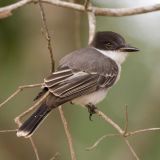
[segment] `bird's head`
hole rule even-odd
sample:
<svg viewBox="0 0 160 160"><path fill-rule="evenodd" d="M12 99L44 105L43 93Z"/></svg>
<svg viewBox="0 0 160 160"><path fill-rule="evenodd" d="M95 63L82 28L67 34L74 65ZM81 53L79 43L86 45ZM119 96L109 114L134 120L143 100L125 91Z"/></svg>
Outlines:
<svg viewBox="0 0 160 160"><path fill-rule="evenodd" d="M116 59L117 58L121 58L125 59L125 58L128 52L135 52L139 51L139 49L128 44L122 36L114 32L108 31L104 31L102 32L98 32L96 33L94 38L91 44L91 46L95 48L104 52L108 56L112 58L113 55L115 57L117 55Z"/></svg>

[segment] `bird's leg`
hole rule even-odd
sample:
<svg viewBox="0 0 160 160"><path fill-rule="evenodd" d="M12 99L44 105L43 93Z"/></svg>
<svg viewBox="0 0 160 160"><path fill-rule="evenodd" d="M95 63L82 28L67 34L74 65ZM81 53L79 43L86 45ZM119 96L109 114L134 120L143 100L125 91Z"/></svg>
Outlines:
<svg viewBox="0 0 160 160"><path fill-rule="evenodd" d="M92 115L96 113L95 111L97 108L94 104L90 103L85 106L88 108L89 116L89 120L91 120L92 122L91 116L92 118Z"/></svg>

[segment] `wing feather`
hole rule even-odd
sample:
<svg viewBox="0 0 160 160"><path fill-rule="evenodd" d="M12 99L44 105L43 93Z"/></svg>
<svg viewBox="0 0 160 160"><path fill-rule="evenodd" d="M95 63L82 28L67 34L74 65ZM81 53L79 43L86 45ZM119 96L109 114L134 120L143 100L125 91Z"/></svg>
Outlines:
<svg viewBox="0 0 160 160"><path fill-rule="evenodd" d="M53 73L52 75L45 79L45 87L47 87L51 93L60 98L73 97L79 96L84 94L88 94L95 91L99 88L104 88L109 87L115 82L117 75L118 74L110 73L105 76L103 75L99 75L99 74L95 72L89 73L81 71L78 72L78 71L74 73L72 70L68 70L68 69L65 71L66 70L62 71Z"/></svg>

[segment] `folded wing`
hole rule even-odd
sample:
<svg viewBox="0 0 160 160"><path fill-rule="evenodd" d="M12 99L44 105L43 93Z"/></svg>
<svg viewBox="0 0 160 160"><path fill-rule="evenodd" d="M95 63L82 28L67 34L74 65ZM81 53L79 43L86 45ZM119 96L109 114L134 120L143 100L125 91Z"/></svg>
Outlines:
<svg viewBox="0 0 160 160"><path fill-rule="evenodd" d="M105 75L99 75L99 74L95 72L89 73L82 71L73 72L72 69L64 69L66 70L62 70L55 72L47 78L44 80L45 84L45 88L46 86L52 94L60 98L67 98L72 99L78 97L82 95L85 95L93 92L100 88L105 88L110 87L115 81L117 76L118 75L114 73L110 73L104 76Z"/></svg>

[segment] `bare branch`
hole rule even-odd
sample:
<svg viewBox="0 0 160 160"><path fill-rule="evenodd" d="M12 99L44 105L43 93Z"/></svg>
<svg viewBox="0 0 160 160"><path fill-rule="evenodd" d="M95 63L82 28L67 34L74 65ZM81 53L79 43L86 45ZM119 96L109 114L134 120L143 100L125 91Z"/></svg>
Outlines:
<svg viewBox="0 0 160 160"><path fill-rule="evenodd" d="M49 91L45 93L36 103L27 110L25 111L15 118L15 122L20 128L21 122L21 118L22 118L26 115L32 111L38 106L39 106L42 101L43 103L43 100L45 100L49 94Z"/></svg>
<svg viewBox="0 0 160 160"><path fill-rule="evenodd" d="M17 130L18 129L13 129L11 130L0 130L0 133L5 133L16 132Z"/></svg>
<svg viewBox="0 0 160 160"><path fill-rule="evenodd" d="M52 66L52 72L54 72L55 68L55 63L53 55L52 47L51 43L51 39L50 34L48 29L46 20L45 15L45 13L43 7L41 3L41 0L38 0L40 7L42 20L43 26L45 30L44 30L46 35L47 45L48 43L48 48L50 56L50 58ZM72 160L76 160L76 157L75 152L73 147L72 138L68 128L67 122L65 117L61 106L57 107L59 108L59 110L62 121L66 135L69 147L71 158Z"/></svg>
<svg viewBox="0 0 160 160"><path fill-rule="evenodd" d="M136 153L133 148L130 144L128 140L126 139L126 135L125 131L122 130L121 127L110 118L102 112L97 109L96 112L96 114L102 117L105 121L111 125L112 125L112 127L116 129L119 133L119 135L121 135L124 139L128 147L133 155L136 159L136 160L140 160L139 159Z"/></svg>
<svg viewBox="0 0 160 160"><path fill-rule="evenodd" d="M87 11L90 1L91 0L85 0L84 7L86 11Z"/></svg>
<svg viewBox="0 0 160 160"><path fill-rule="evenodd" d="M156 131L160 131L160 128L146 128L148 129L143 129L129 132L124 135L126 136L130 136L142 133L147 132Z"/></svg>
<svg viewBox="0 0 160 160"><path fill-rule="evenodd" d="M88 44L90 45L94 38L96 30L96 20L95 11L93 10L90 12L88 12L88 16L89 30L89 39ZM91 3L88 4L91 8L92 4Z"/></svg>
<svg viewBox="0 0 160 160"><path fill-rule="evenodd" d="M51 40L51 36L50 36L47 24L47 22L43 6L41 2L41 0L38 0L40 8L42 20L42 25L44 29L45 33L45 37L47 41L47 44L50 57L51 65L51 72L54 72L55 68L55 60L54 60L52 47Z"/></svg>
<svg viewBox="0 0 160 160"><path fill-rule="evenodd" d="M124 133L124 132L118 124L116 123L110 118L101 111L97 109L95 111L97 115L101 117L102 119L108 123L114 128L118 131L118 134L119 132L122 136Z"/></svg>
<svg viewBox="0 0 160 160"><path fill-rule="evenodd" d="M136 15L141 14L158 11L160 10L160 5L159 3L157 4L146 6L139 7L125 8L114 9L108 8L90 7L89 6L87 10L91 12L94 11L96 16L111 16L115 17L126 16ZM51 4L60 7L68 8L83 12L85 11L85 9L83 5L73 3L69 2L67 2L59 0L41 0L41 2ZM36 2L32 0L22 0L10 5L5 7L1 7L0 10L0 18L3 18L9 16L13 10L17 9L31 2Z"/></svg>
<svg viewBox="0 0 160 160"><path fill-rule="evenodd" d="M37 84L33 84L29 85L19 86L17 90L10 96L4 101L0 104L0 109L9 101L13 98L20 92L24 89L28 88L32 88L42 86L43 84L44 83L41 83Z"/></svg>
<svg viewBox="0 0 160 160"><path fill-rule="evenodd" d="M140 7L126 8L115 9L107 8L92 7L88 7L87 11L93 11L93 10L95 11L95 15L100 16L112 16L116 17L123 16L127 16L131 15L142 14L156 11L160 10L160 4L156 4L154 5L144 6ZM55 5L61 7L73 9L80 11L85 11L85 9L83 5L72 3L58 0L54 1L56 0L41 0L44 2Z"/></svg>
<svg viewBox="0 0 160 160"><path fill-rule="evenodd" d="M128 106L126 104L125 109L125 123L124 134L125 136L128 131Z"/></svg>
<svg viewBox="0 0 160 160"><path fill-rule="evenodd" d="M19 1L13 4L9 5L5 7L1 7L0 10L0 19L3 18L5 18L12 15L12 11L17 9L31 2L33 0L22 0L20 1Z"/></svg>
<svg viewBox="0 0 160 160"><path fill-rule="evenodd" d="M34 142L32 137L29 138L29 139L32 145L33 150L35 154L37 160L40 160L37 148Z"/></svg>
<svg viewBox="0 0 160 160"><path fill-rule="evenodd" d="M56 154L49 160L56 160L60 155L60 153L58 152L54 153Z"/></svg>
<svg viewBox="0 0 160 160"><path fill-rule="evenodd" d="M119 134L109 134L105 135L101 137L91 146L85 149L89 151L92 150L97 147L100 142L106 138L109 137L122 136Z"/></svg>
<svg viewBox="0 0 160 160"><path fill-rule="evenodd" d="M87 11L88 13L89 29L89 44L91 43L95 34L96 26L96 20L95 16L113 16L115 17L133 15L147 13L156 11L160 10L160 4L158 4L147 6L138 7L130 8L124 8L116 9L104 8L94 7L90 5L89 4L89 0L86 0L84 6L79 4L72 3L58 0L37 0L36 2L39 2L41 12L42 22L45 33L45 37L47 41L51 62L52 68L52 73L54 70L54 65L55 65L51 43L51 38L48 29L44 10L42 4L42 2L54 5L61 7L73 9L77 11L83 11L81 12ZM90 150L96 147L104 138L114 136L121 136L124 138L125 142L136 160L140 160L133 148L129 142L126 138L126 137L134 135L145 132L154 131L160 130L160 128L151 128L138 130L136 131L128 132L128 113L126 108L126 125L124 130L116 123L109 117L102 112L98 110L96 110L96 114L98 115L105 121L118 131L118 134L109 134L102 137L97 141L95 142L93 146L89 147L88 150ZM13 10L17 9L31 2L35 2L33 0L22 0L15 3L5 7L1 7L0 10L0 18L4 18L9 16L11 15ZM66 120L61 106L60 105L59 110L64 127L68 142L70 152L72 160L76 160L76 157L75 152L73 147L72 138L68 128L68 125ZM20 127L21 121L20 123L20 119L31 111L36 107L48 96L49 92L47 92L41 99L27 110L17 117L16 116L15 121ZM25 88L30 88L40 86L43 84L35 84L37 85L33 85L21 86L9 97L2 103L0 104L0 108ZM30 138L31 143L36 156L37 160L39 160L37 149L34 143L32 138ZM0 133L13 132L17 131L15 130L2 130Z"/></svg>
<svg viewBox="0 0 160 160"><path fill-rule="evenodd" d="M133 148L128 140L125 138L125 140L124 138L125 142L127 145L129 149L135 158L136 160L140 160Z"/></svg>
<svg viewBox="0 0 160 160"><path fill-rule="evenodd" d="M69 149L70 150L71 158L72 160L76 160L76 155L74 149L71 135L69 131L68 125L65 117L61 106L58 107L60 113L61 119L63 123L64 129L67 137Z"/></svg>

